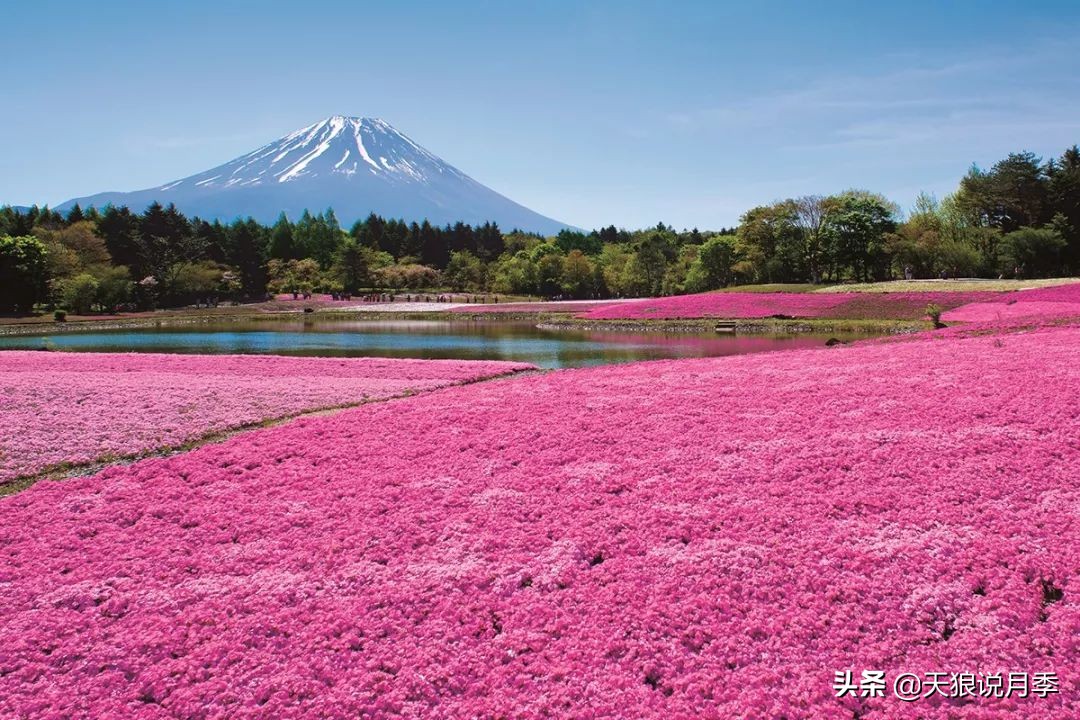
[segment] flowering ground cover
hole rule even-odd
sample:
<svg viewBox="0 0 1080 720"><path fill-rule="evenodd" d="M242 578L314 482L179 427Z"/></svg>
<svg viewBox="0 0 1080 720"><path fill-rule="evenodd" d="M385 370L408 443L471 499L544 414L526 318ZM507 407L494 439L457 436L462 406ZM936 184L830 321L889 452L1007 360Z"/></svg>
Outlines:
<svg viewBox="0 0 1080 720"><path fill-rule="evenodd" d="M136 354L86 354L0 351L0 483L65 463L81 463L114 456L130 456L165 447L176 446L211 433L315 409L386 398L530 368L519 363L363 359L292 358L269 356L208 356Z"/></svg>
<svg viewBox="0 0 1080 720"><path fill-rule="evenodd" d="M845 296L804 293L732 293L709 293L655 298L594 309L579 313L578 318L595 320L622 319L675 319L712 317L733 318L759 318L780 314L803 317L815 317L843 303Z"/></svg>
<svg viewBox="0 0 1080 720"><path fill-rule="evenodd" d="M1014 294L1016 299L1031 302L1039 301L1052 302L1080 303L1080 283L1072 283L1065 285L1027 289Z"/></svg>
<svg viewBox="0 0 1080 720"><path fill-rule="evenodd" d="M452 308L449 312L468 314L530 313L581 312L628 302L624 300L606 300L604 301L563 301L502 303L474 304L459 305Z"/></svg>
<svg viewBox="0 0 1080 720"><path fill-rule="evenodd" d="M601 307L580 313L578 318L598 320L631 319L635 320L658 319L725 318L734 319L780 316L799 318L905 320L918 320L924 317L927 305L933 303L947 309L973 302L997 298L999 294L980 291L960 292L927 292L872 293L758 293L718 292L650 299Z"/></svg>
<svg viewBox="0 0 1080 720"><path fill-rule="evenodd" d="M958 307L943 314L943 320L953 322L972 322L989 323L1076 317L1080 317L1080 282L1061 286L1030 289L1002 295L987 302L974 302Z"/></svg>
<svg viewBox="0 0 1080 720"><path fill-rule="evenodd" d="M1055 328L1015 335L896 343L563 371L455 388L258 430L181 455L108 469L95 476L37 485L0 501L0 717L250 718L525 717L756 718L1080 718L1080 483L1079 328ZM892 696L891 682L900 672L939 673L1057 672L1060 692L1043 697L943 699L941 692L908 704ZM886 697L834 697L836 671L884 670L891 685Z"/></svg>
<svg viewBox="0 0 1080 720"><path fill-rule="evenodd" d="M1009 302L971 303L943 313L942 319L948 322L990 322L1080 316L1080 303L1044 301L1017 301Z"/></svg>

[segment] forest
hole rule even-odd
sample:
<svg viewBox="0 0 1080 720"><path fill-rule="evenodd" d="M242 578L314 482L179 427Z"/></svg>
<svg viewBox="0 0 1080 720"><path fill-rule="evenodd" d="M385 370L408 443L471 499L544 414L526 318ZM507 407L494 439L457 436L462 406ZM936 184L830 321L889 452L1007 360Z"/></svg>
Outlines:
<svg viewBox="0 0 1080 720"><path fill-rule="evenodd" d="M665 223L632 232L611 226L587 232L566 229L551 238L516 230L505 232L495 224L434 226L429 223L371 216L345 230L330 209L291 220L283 214L271 227L243 218L228 224L187 217L174 206L79 208L63 214L47 208L0 208L0 313L25 313L54 308L81 314L179 306L208 301L257 301L278 293L390 291L432 289L565 298L596 298L683 294L751 283L836 283L897 278L1066 276L1080 272L1080 149L1074 146L1047 162L1030 152L1012 153L986 171L973 165L954 192L941 199L923 193L906 212L882 195L862 190L785 199L745 211L737 228L677 230Z"/></svg>

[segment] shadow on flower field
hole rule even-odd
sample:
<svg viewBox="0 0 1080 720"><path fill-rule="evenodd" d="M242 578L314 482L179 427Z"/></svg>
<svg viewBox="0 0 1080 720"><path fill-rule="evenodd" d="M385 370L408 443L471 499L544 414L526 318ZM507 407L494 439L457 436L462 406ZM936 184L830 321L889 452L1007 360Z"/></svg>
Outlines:
<svg viewBox="0 0 1080 720"><path fill-rule="evenodd" d="M512 708L524 717L919 718L1077 717L1080 549L1080 444L1080 326L987 337L932 339L697 360L663 361L544 373L442 390L255 431L190 452L33 487L0 503L0 716L175 717L498 717ZM909 704L892 697L835 697L833 675L850 667L915 672L1057 672L1062 691L1044 698L925 699Z"/></svg>

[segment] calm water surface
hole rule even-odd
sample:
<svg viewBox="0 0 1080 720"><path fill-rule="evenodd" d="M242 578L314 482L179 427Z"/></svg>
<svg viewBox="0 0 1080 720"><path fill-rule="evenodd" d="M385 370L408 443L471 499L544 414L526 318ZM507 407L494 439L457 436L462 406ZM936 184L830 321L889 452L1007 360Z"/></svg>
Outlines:
<svg viewBox="0 0 1080 720"><path fill-rule="evenodd" d="M583 366L654 359L718 356L807 347L821 347L829 337L853 339L843 335L740 335L538 329L530 322L489 321L317 320L292 319L211 323L188 327L136 328L100 331L74 331L34 336L0 337L0 349L35 349L44 347L61 351L263 354L348 357L362 356L504 360L528 362L546 368Z"/></svg>

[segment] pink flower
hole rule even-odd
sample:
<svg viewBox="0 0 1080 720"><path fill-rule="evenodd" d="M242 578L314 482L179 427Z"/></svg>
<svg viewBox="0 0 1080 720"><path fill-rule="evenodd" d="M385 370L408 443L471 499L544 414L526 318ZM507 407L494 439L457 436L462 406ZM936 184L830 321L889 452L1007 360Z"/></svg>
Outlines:
<svg viewBox="0 0 1080 720"><path fill-rule="evenodd" d="M191 441L207 434L307 411L392 397L531 368L521 363L362 359L293 358L269 356L211 356L136 354L78 354L4 351L0 357L0 483L64 463L80 463L112 457L134 455Z"/></svg>
<svg viewBox="0 0 1080 720"><path fill-rule="evenodd" d="M663 361L554 372L453 388L258 430L170 458L148 460L57 483L41 483L0 501L0 717L523 717L764 718L787 717L1016 718L1079 717L1080 523L1078 416L1080 328L1070 327L991 337L937 339L931 334L901 342L697 360ZM833 672L849 668L904 672L1058 672L1061 693L1044 698L901 702L895 698L835 698Z"/></svg>
<svg viewBox="0 0 1080 720"><path fill-rule="evenodd" d="M1001 294L980 292L826 293L772 293L714 292L692 295L667 297L608 305L579 313L580 318L602 320L627 319L762 318L777 316L800 318L919 320L924 318L927 304L934 303L946 309L972 302L997 298Z"/></svg>
<svg viewBox="0 0 1080 720"><path fill-rule="evenodd" d="M1066 285L1026 290L1000 296L992 302L974 302L957 308L943 314L942 320L954 322L991 322L1025 320L1048 320L1058 318L1080 317L1080 282Z"/></svg>

